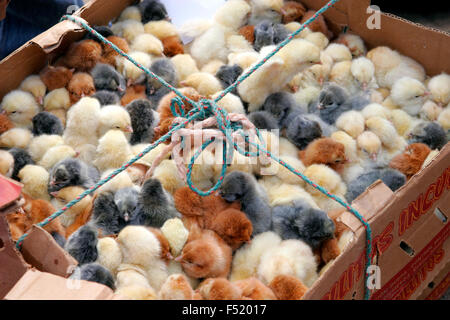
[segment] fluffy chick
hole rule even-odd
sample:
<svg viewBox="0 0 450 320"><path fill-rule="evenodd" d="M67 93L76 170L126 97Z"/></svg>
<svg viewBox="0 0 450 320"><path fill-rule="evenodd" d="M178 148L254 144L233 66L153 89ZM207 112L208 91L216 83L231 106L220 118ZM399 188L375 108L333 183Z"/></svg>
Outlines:
<svg viewBox="0 0 450 320"><path fill-rule="evenodd" d="M76 186L70 186L55 192L50 193L53 197L51 202L54 207L58 210L62 208L81 194L86 190L82 187ZM79 202L70 208L62 215L59 218L63 226L67 228L71 226L76 220L78 216L82 215L85 210L91 204L92 196L87 196Z"/></svg>
<svg viewBox="0 0 450 320"><path fill-rule="evenodd" d="M184 47L182 42L178 35L175 36L167 37L161 40L164 48L163 54L167 57L173 57L179 54L184 54Z"/></svg>
<svg viewBox="0 0 450 320"><path fill-rule="evenodd" d="M142 19L141 11L140 10L138 6L129 6L123 10L118 19L118 21L122 21L126 20L131 19L138 21L141 21Z"/></svg>
<svg viewBox="0 0 450 320"><path fill-rule="evenodd" d="M342 164L347 160L345 154L345 148L343 144L337 142L330 138L321 138L315 140L309 144L307 148L299 154L301 159L305 166L309 166L313 164L323 164L327 165L333 169L336 170L342 167Z"/></svg>
<svg viewBox="0 0 450 320"><path fill-rule="evenodd" d="M62 135L64 130L63 125L60 119L54 115L48 112L44 111L34 116L32 120L33 124L33 128L32 131L33 135L38 136L43 134L54 135Z"/></svg>
<svg viewBox="0 0 450 320"><path fill-rule="evenodd" d="M92 213L91 218L89 223L97 228L101 232L102 236L105 236L117 234L126 226L126 222L121 215L114 201L114 195L109 192L103 192L96 197L94 201Z"/></svg>
<svg viewBox="0 0 450 320"><path fill-rule="evenodd" d="M365 120L363 116L360 112L354 110L343 113L336 121L336 127L341 130L345 132L354 138L357 138L360 134L364 132L365 126Z"/></svg>
<svg viewBox="0 0 450 320"><path fill-rule="evenodd" d="M260 129L270 130L279 129L278 122L269 112L265 111L253 111L255 112L251 112L248 116L248 119L254 124L256 128Z"/></svg>
<svg viewBox="0 0 450 320"><path fill-rule="evenodd" d="M450 76L445 73L432 77L428 83L428 88L431 94L431 98L439 105L437 106L443 107L447 105L450 101Z"/></svg>
<svg viewBox="0 0 450 320"><path fill-rule="evenodd" d="M219 80L215 76L208 73L200 72L198 73L192 74L182 81L180 83L181 86L190 87L194 88L199 94L206 96L210 96L222 90L222 86Z"/></svg>
<svg viewBox="0 0 450 320"><path fill-rule="evenodd" d="M60 161L65 160L63 159L77 157L78 153L71 147L67 145L63 144L61 145L57 145L50 148L49 148L38 162L39 165L42 166L48 170L49 170L56 164Z"/></svg>
<svg viewBox="0 0 450 320"><path fill-rule="evenodd" d="M352 54L353 57L356 58L361 56L365 56L367 51L365 44L361 37L355 34L350 33L346 32L348 33L341 33L335 41L337 43L343 44L347 46Z"/></svg>
<svg viewBox="0 0 450 320"><path fill-rule="evenodd" d="M123 132L119 130L109 130L99 139L98 144L96 151L96 157L93 163L98 169L102 172L108 169L118 168L124 163L130 160L133 156L130 146Z"/></svg>
<svg viewBox="0 0 450 320"><path fill-rule="evenodd" d="M239 65L235 64L233 65L224 65L220 67L216 74L217 79L218 78L222 85L223 89L227 88L235 82L241 74L242 74L243 70ZM233 93L237 93L234 89Z"/></svg>
<svg viewBox="0 0 450 320"><path fill-rule="evenodd" d="M161 228L161 231L165 237L169 242L172 256L177 257L181 252L187 240L189 235L189 231L185 227L182 221L179 218L167 219Z"/></svg>
<svg viewBox="0 0 450 320"><path fill-rule="evenodd" d="M96 261L98 256L97 245L98 240L97 235L97 230L91 226L85 225L80 228L68 238L64 249L74 258L78 261L79 265L90 263Z"/></svg>
<svg viewBox="0 0 450 320"><path fill-rule="evenodd" d="M160 56L163 54L164 48L163 43L159 39L154 36L150 34L145 33L139 35L135 38L131 44L131 50L135 51L139 51L156 56Z"/></svg>
<svg viewBox="0 0 450 320"><path fill-rule="evenodd" d="M122 75L115 70L111 65L102 63L98 63L91 71L90 73L93 79L96 90L106 90L110 91L115 92L121 96L125 93L126 87L126 82Z"/></svg>
<svg viewBox="0 0 450 320"><path fill-rule="evenodd" d="M0 147L13 148L19 148L26 149L30 143L32 138L32 134L29 129L19 128L13 128L0 135Z"/></svg>
<svg viewBox="0 0 450 320"><path fill-rule="evenodd" d="M283 0L251 0L250 3L252 7L251 15L249 21L249 25L254 25L262 21L267 20L276 23L280 23L282 19L281 10L283 6Z"/></svg>
<svg viewBox="0 0 450 320"><path fill-rule="evenodd" d="M122 57L118 59L117 68L120 73L127 79L127 85L138 84L142 84L145 80L146 76L143 70L142 70L136 66L126 58ZM150 66L152 61L150 55L144 52L134 51L128 54L132 58L144 67L148 69Z"/></svg>
<svg viewBox="0 0 450 320"><path fill-rule="evenodd" d="M175 209L172 198L163 188L161 182L157 179L148 179L142 187L139 197L139 204L136 210L133 214L133 217L130 222L134 224L150 226L159 228L163 226L164 222L169 219L181 217L180 213Z"/></svg>
<svg viewBox="0 0 450 320"><path fill-rule="evenodd" d="M53 90L66 87L73 75L74 69L69 69L65 67L61 66L52 66L48 65L39 73L40 77L43 82L49 91L53 91Z"/></svg>
<svg viewBox="0 0 450 320"><path fill-rule="evenodd" d="M305 149L311 142L323 136L323 132L319 122L312 120L307 117L303 115L299 115L291 120L286 130L286 136L295 146L301 150Z"/></svg>
<svg viewBox="0 0 450 320"><path fill-rule="evenodd" d="M308 25L308 27L311 31L316 32L321 32L325 35L330 39L333 37L333 33L329 30L326 22L324 17L320 14L313 22ZM310 10L303 15L303 16L300 22L302 24L309 20L312 16L316 14L316 11Z"/></svg>
<svg viewBox="0 0 450 320"><path fill-rule="evenodd" d="M440 124L436 122L420 122L413 128L409 134L409 143L423 143L427 145L432 150L436 149L440 149L444 147L448 140L446 131L442 128Z"/></svg>
<svg viewBox="0 0 450 320"><path fill-rule="evenodd" d="M65 55L62 59L63 64L70 69L73 68L78 71L85 72L91 70L100 59L102 54L102 48L100 44L96 41L88 39L72 43Z"/></svg>
<svg viewBox="0 0 450 320"><path fill-rule="evenodd" d="M35 100L34 96L30 93L25 91L19 90L13 90L4 96L1 103L0 107L6 114L15 126L23 128L32 128L32 118L39 112L39 108Z"/></svg>
<svg viewBox="0 0 450 320"><path fill-rule="evenodd" d="M6 113L7 112L1 111L0 112L0 134L1 134L15 127L13 123L9 118Z"/></svg>
<svg viewBox="0 0 450 320"><path fill-rule="evenodd" d="M119 95L111 91L103 90L99 90L101 91L95 91L97 92L90 97L95 98L100 102L101 106L112 105L119 105L121 100L119 96Z"/></svg>
<svg viewBox="0 0 450 320"><path fill-rule="evenodd" d="M60 88L49 92L44 99L44 110L45 110L55 115L60 119L64 126L66 125L66 112L72 105L70 98L70 94L66 88Z"/></svg>
<svg viewBox="0 0 450 320"><path fill-rule="evenodd" d="M268 286L279 300L301 300L309 288L305 286L301 280L296 277L288 275L279 275L274 277Z"/></svg>
<svg viewBox="0 0 450 320"><path fill-rule="evenodd" d="M235 286L235 284L224 278L210 278L203 281L196 290L200 295L202 299L207 300L240 300L242 296L242 292L239 287Z"/></svg>
<svg viewBox="0 0 450 320"><path fill-rule="evenodd" d="M238 248L244 243L250 241L251 236L253 232L252 224L243 212L231 208L221 212L215 217L210 225L208 225L208 229L215 231L234 251Z"/></svg>
<svg viewBox="0 0 450 320"><path fill-rule="evenodd" d="M177 73L174 65L170 59L165 58L161 58L154 61L150 67L150 71L157 75L169 84L177 88L179 82ZM151 76L147 76L146 87L146 91L148 98L151 102L154 109L156 108L163 96L171 92L168 88L162 85L156 78L152 78Z"/></svg>
<svg viewBox="0 0 450 320"><path fill-rule="evenodd" d="M250 4L243 0L233 0L227 2L218 9L214 16L214 21L228 28L236 30L240 28L245 25L248 19L248 15L250 14L251 8Z"/></svg>
<svg viewBox="0 0 450 320"><path fill-rule="evenodd" d="M19 148L13 148L8 150L9 153L13 156L14 160L13 165L14 163L13 171L11 177L13 179L19 181L19 179L18 174L21 169L27 165L30 164L34 165L35 164L33 160L27 151L23 149Z"/></svg>
<svg viewBox="0 0 450 320"><path fill-rule="evenodd" d="M108 269L97 263L87 263L76 269L74 273L68 279L84 280L97 283L102 284L114 290L115 290L114 278Z"/></svg>
<svg viewBox="0 0 450 320"><path fill-rule="evenodd" d="M119 57L119 53L115 51L112 47L105 45L107 44L102 44L103 48L103 53L100 62L109 64L113 66L117 66L117 58ZM115 45L124 52L126 53L130 52L130 49L127 40L121 37L113 35L106 38L109 41Z"/></svg>
<svg viewBox="0 0 450 320"><path fill-rule="evenodd" d="M367 128L378 136L383 145L389 148L394 148L398 142L399 137L395 128L389 120L377 116L370 118L366 120L366 124Z"/></svg>
<svg viewBox="0 0 450 320"><path fill-rule="evenodd" d="M95 88L94 81L91 75L87 73L83 72L78 72L74 74L67 87L72 105L77 102L84 97L89 96L95 93Z"/></svg>
<svg viewBox="0 0 450 320"><path fill-rule="evenodd" d="M295 201L293 206L280 206L273 208L272 227L274 231L284 240L291 239L296 239L301 240L308 244L313 250L317 249L323 241L330 239L334 237L335 227L333 222L324 211L312 208L306 203L302 201Z"/></svg>
<svg viewBox="0 0 450 320"><path fill-rule="evenodd" d="M300 21L303 16L306 12L305 8L302 4L295 1L285 1L283 7L281 8L282 18L282 22L285 24L296 21Z"/></svg>
<svg viewBox="0 0 450 320"><path fill-rule="evenodd" d="M233 284L239 288L242 292L243 299L260 300L276 300L277 298L272 290L261 282L260 280L254 277L251 277L246 279L233 282Z"/></svg>
<svg viewBox="0 0 450 320"><path fill-rule="evenodd" d="M416 117L419 113L429 93L424 85L419 81L415 79L408 77L403 77L395 82L392 87L391 94L391 98L394 103L399 106L409 114Z"/></svg>
<svg viewBox="0 0 450 320"><path fill-rule="evenodd" d="M23 191L29 195L34 199L43 199L49 201L50 197L47 188L48 183L49 179L49 174L45 168L39 166L33 165L27 165L21 169L18 174L20 181L24 186Z"/></svg>
<svg viewBox="0 0 450 320"><path fill-rule="evenodd" d="M187 278L182 274L171 274L166 280L162 286L159 292L160 298L164 300L194 300L194 291L191 286Z"/></svg>
<svg viewBox="0 0 450 320"><path fill-rule="evenodd" d="M432 150L426 145L422 143L413 143L407 147L404 153L400 154L393 158L388 166L401 172L409 179L421 169L424 162Z"/></svg>
<svg viewBox="0 0 450 320"><path fill-rule="evenodd" d="M96 262L100 264L109 270L112 274L116 274L118 268L122 262L122 253L118 244L115 239L109 237L99 238L97 245L98 256Z"/></svg>
<svg viewBox="0 0 450 320"><path fill-rule="evenodd" d="M174 65L180 80L184 80L191 74L199 72L196 62L189 54L180 54L171 58L171 60Z"/></svg>
<svg viewBox="0 0 450 320"><path fill-rule="evenodd" d="M258 185L255 178L249 174L243 172L235 171L226 175L224 180L219 190L220 196L228 202L240 201L241 205L241 209L251 221L253 228L253 236L269 230L271 226L271 210L267 202L266 196L262 189L258 189Z"/></svg>
<svg viewBox="0 0 450 320"><path fill-rule="evenodd" d="M29 92L35 97L36 101L39 105L43 105L43 99L46 93L47 88L43 81L41 79L39 75L30 75L21 82L19 89L25 91Z"/></svg>
<svg viewBox="0 0 450 320"><path fill-rule="evenodd" d="M142 21L144 23L146 23L150 21L158 21L168 19L168 14L166 9L163 3L162 3L158 0L145 0L140 3L139 3L138 7L141 13Z"/></svg>
<svg viewBox="0 0 450 320"><path fill-rule="evenodd" d="M111 106L106 106L100 109L99 120L97 131L98 136L101 137L110 130L119 130L125 133L133 133L133 129L131 125L131 119L129 114L127 110L120 106L114 105L109 105Z"/></svg>
<svg viewBox="0 0 450 320"><path fill-rule="evenodd" d="M14 167L14 159L12 155L8 152L4 150L0 150L0 174L5 176L7 177L11 177Z"/></svg>

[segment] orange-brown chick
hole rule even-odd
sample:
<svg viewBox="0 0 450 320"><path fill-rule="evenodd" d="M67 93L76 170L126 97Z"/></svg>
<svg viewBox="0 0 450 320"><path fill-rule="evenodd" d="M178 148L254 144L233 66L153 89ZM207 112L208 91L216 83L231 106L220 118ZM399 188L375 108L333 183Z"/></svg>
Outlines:
<svg viewBox="0 0 450 320"><path fill-rule="evenodd" d="M69 238L69 236L87 223L90 219L93 211L93 207L95 199L97 198L97 194L95 194L92 198L88 205L85 207L81 214L78 215L75 220L71 225L66 228L66 238ZM100 237L102 236L101 231L102 230L98 230L99 234L99 238Z"/></svg>
<svg viewBox="0 0 450 320"><path fill-rule="evenodd" d="M406 175L407 179L409 179L421 169L423 163L428 156L431 150L428 146L422 143L414 143L406 147L406 150L402 153L393 158L389 164L390 168L396 169Z"/></svg>
<svg viewBox="0 0 450 320"><path fill-rule="evenodd" d="M164 48L163 54L167 57L171 57L175 56L179 54L184 54L184 48L182 43L180 39L177 35L169 37L168 37L161 40Z"/></svg>
<svg viewBox="0 0 450 320"><path fill-rule="evenodd" d="M223 277L227 277L230 271L232 256L232 250L214 231L208 230L202 230L194 225L191 229L188 240L182 251L181 255L175 259L175 260L180 262L185 273L189 276L196 278Z"/></svg>
<svg viewBox="0 0 450 320"><path fill-rule="evenodd" d="M109 64L113 66L116 66L116 57L120 56L119 55L116 51L109 46L105 44L102 44L103 50L102 56L101 57L100 62ZM106 39L113 43L115 45L120 49L126 53L128 53L130 50L128 42L123 38L116 36L110 36L106 38Z"/></svg>
<svg viewBox="0 0 450 320"><path fill-rule="evenodd" d="M203 281L195 291L205 300L241 300L242 296L242 291L236 286L228 280L224 278L211 278Z"/></svg>
<svg viewBox="0 0 450 320"><path fill-rule="evenodd" d="M9 118L6 113L0 113L0 134L1 134L15 127L11 120Z"/></svg>
<svg viewBox="0 0 450 320"><path fill-rule="evenodd" d="M254 300L277 300L277 298L272 290L261 282L260 280L254 277L251 277L246 279L233 282L233 284L242 290L242 296L249 299Z"/></svg>
<svg viewBox="0 0 450 320"><path fill-rule="evenodd" d="M195 293L185 275L181 274L173 274L168 277L165 282L162 286L159 292L159 295L162 300L194 300Z"/></svg>
<svg viewBox="0 0 450 320"><path fill-rule="evenodd" d="M325 241L321 244L321 260L326 264L340 255L340 249L338 245L338 241L336 238L332 238Z"/></svg>
<svg viewBox="0 0 450 320"><path fill-rule="evenodd" d="M345 148L343 144L336 141L330 138L321 138L313 141L308 145L306 149L299 152L299 156L305 166L309 166L313 164L323 164L327 165L333 169L338 170L345 163L346 159L345 152Z"/></svg>
<svg viewBox="0 0 450 320"><path fill-rule="evenodd" d="M303 284L301 280L293 276L287 275L278 275L270 282L269 286L279 300L301 300L305 293L307 292L308 288Z"/></svg>
<svg viewBox="0 0 450 320"><path fill-rule="evenodd" d="M329 39L333 38L333 33L329 30L326 22L323 16L319 15L313 22L308 25L308 27L311 31L316 32L322 32ZM305 23L305 22L313 16L316 12L317 11L309 10L303 16L301 20L301 24Z"/></svg>
<svg viewBox="0 0 450 320"><path fill-rule="evenodd" d="M77 72L79 73L75 73L69 83L67 88L69 92L71 103L73 104L77 102L82 98L86 96L90 96L95 93L95 88L94 81L91 75L87 73L81 72Z"/></svg>
<svg viewBox="0 0 450 320"><path fill-rule="evenodd" d="M239 29L239 34L243 36L249 43L253 44L255 39L255 26L251 25L247 25Z"/></svg>
<svg viewBox="0 0 450 320"><path fill-rule="evenodd" d="M59 66L55 67L49 65L43 69L40 73L40 77L46 86L49 92L53 90L66 87L70 81L73 75L74 69L69 69L63 66Z"/></svg>
<svg viewBox="0 0 450 320"><path fill-rule="evenodd" d="M97 42L93 40L88 39L73 43L69 48L62 60L62 63L69 68L74 68L78 71L88 72L100 61L102 54L102 49L101 45Z"/></svg>
<svg viewBox="0 0 450 320"><path fill-rule="evenodd" d="M215 231L233 250L237 249L243 244L250 241L251 236L253 231L253 227L251 222L244 213L238 210L234 209L229 209L219 212L216 217L215 217L210 225L206 227L211 230Z"/></svg>
<svg viewBox="0 0 450 320"><path fill-rule="evenodd" d="M173 259L173 257L170 252L170 246L169 242L165 236L163 234L160 229L149 227L146 228L151 231L153 233L160 243L161 249L161 253L160 258L167 263L169 263L169 261Z"/></svg>
<svg viewBox="0 0 450 320"><path fill-rule="evenodd" d="M281 10L283 22L285 24L296 21L300 21L300 19L305 15L306 11L305 7L300 3L295 1L285 1L284 5Z"/></svg>
<svg viewBox="0 0 450 320"><path fill-rule="evenodd" d="M17 241L26 231L30 229L32 225L31 221L28 217L24 212L17 211L6 215L6 218L8 223L11 236L12 240Z"/></svg>
<svg viewBox="0 0 450 320"><path fill-rule="evenodd" d="M135 100L140 99L147 99L146 93L146 89L145 85L132 85L128 87L127 87L126 91L124 95L121 99L121 105L123 106L127 106L127 105Z"/></svg>

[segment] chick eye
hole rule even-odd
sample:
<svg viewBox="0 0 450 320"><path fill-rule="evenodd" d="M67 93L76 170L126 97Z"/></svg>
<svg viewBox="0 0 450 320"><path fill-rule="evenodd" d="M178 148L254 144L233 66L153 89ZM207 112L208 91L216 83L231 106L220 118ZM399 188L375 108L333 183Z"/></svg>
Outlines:
<svg viewBox="0 0 450 320"><path fill-rule="evenodd" d="M421 96L417 95L416 94L415 98L419 98Z"/></svg>
<svg viewBox="0 0 450 320"><path fill-rule="evenodd" d="M17 111L12 111L11 114L13 114L17 113Z"/></svg>

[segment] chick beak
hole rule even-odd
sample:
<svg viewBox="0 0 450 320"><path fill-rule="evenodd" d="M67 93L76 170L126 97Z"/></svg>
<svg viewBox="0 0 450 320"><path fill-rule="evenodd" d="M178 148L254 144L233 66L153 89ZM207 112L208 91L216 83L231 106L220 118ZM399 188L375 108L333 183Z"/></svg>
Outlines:
<svg viewBox="0 0 450 320"><path fill-rule="evenodd" d="M172 22L171 18L167 16L164 20L169 21L167 22Z"/></svg>
<svg viewBox="0 0 450 320"><path fill-rule="evenodd" d="M319 78L319 82L320 86L323 86L324 80L324 78Z"/></svg>
<svg viewBox="0 0 450 320"><path fill-rule="evenodd" d="M431 92L427 91L422 95L425 97L432 95L431 94Z"/></svg>
<svg viewBox="0 0 450 320"><path fill-rule="evenodd" d="M323 105L322 104L318 104L317 108L320 110L324 109L323 108Z"/></svg>
<svg viewBox="0 0 450 320"><path fill-rule="evenodd" d="M376 161L377 159L377 154L376 153L372 153L370 156L371 160Z"/></svg>
<svg viewBox="0 0 450 320"><path fill-rule="evenodd" d="M1 110L0 113L2 115L7 115L7 114L6 110Z"/></svg>
<svg viewBox="0 0 450 320"><path fill-rule="evenodd" d="M73 157L77 158L80 154L80 151L75 151L75 156Z"/></svg>
<svg viewBox="0 0 450 320"><path fill-rule="evenodd" d="M45 99L41 96L39 97L37 97L36 100L37 101L39 105L43 105L43 99Z"/></svg>
<svg viewBox="0 0 450 320"><path fill-rule="evenodd" d="M168 260L173 260L174 258L170 252L167 252L166 257L164 257Z"/></svg>
<svg viewBox="0 0 450 320"><path fill-rule="evenodd" d="M299 88L300 87L296 85L292 85L291 88L292 92L294 93L298 92Z"/></svg>
<svg viewBox="0 0 450 320"><path fill-rule="evenodd" d="M127 82L127 87L131 87L133 84L133 80L132 79L128 79Z"/></svg>
<svg viewBox="0 0 450 320"><path fill-rule="evenodd" d="M182 260L182 255L179 256L174 259L173 260L177 262L180 262L181 264Z"/></svg>
<svg viewBox="0 0 450 320"><path fill-rule="evenodd" d="M84 92L81 94L81 98L87 97L86 96L86 94Z"/></svg>
<svg viewBox="0 0 450 320"><path fill-rule="evenodd" d="M54 197L57 197L58 193L59 192L51 192L50 195Z"/></svg>
<svg viewBox="0 0 450 320"><path fill-rule="evenodd" d="M126 213L124 215L124 219L127 223L129 220L129 215L130 214Z"/></svg>
<svg viewBox="0 0 450 320"><path fill-rule="evenodd" d="M156 91L152 86L149 90L149 94L152 95L154 95Z"/></svg>
<svg viewBox="0 0 450 320"><path fill-rule="evenodd" d="M365 92L367 90L368 86L369 85L365 82L363 82L362 84L362 88Z"/></svg>
<svg viewBox="0 0 450 320"><path fill-rule="evenodd" d="M25 215L25 212L21 206L17 211L19 213L23 215Z"/></svg>
<svg viewBox="0 0 450 320"><path fill-rule="evenodd" d="M57 183L53 180L51 180L50 185L51 186L55 186L56 184Z"/></svg>
<svg viewBox="0 0 450 320"><path fill-rule="evenodd" d="M118 92L123 93L121 92L125 92L125 89L124 89L120 87L117 88Z"/></svg>
<svg viewBox="0 0 450 320"><path fill-rule="evenodd" d="M313 64L319 65L322 65L322 61L320 61Z"/></svg>
<svg viewBox="0 0 450 320"><path fill-rule="evenodd" d="M181 87L185 87L189 85L185 82L187 81L181 81L180 84Z"/></svg>
<svg viewBox="0 0 450 320"><path fill-rule="evenodd" d="M286 16L287 15L287 11L286 10L282 8L280 11L282 15Z"/></svg>

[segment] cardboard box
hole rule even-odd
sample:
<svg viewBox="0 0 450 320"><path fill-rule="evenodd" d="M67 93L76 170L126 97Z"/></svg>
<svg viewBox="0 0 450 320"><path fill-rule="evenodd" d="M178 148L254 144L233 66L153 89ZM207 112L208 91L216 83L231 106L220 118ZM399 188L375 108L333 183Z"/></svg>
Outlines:
<svg viewBox="0 0 450 320"><path fill-rule="evenodd" d="M372 263L380 268L380 287L372 292L372 299L420 299L440 297L449 286L449 251L450 183L450 144L448 144L432 162L403 187L394 193L380 181L373 184L367 191L354 201L353 205L372 226L374 249ZM420 62L430 76L445 72L450 73L450 37L446 33L421 26L389 14L380 13L381 29L368 29L366 23L371 14L366 12L370 4L370 0L342 0L324 14L333 32L338 33L347 28L364 39L369 49L379 45L386 45ZM363 299L364 294L365 248L366 235L363 226L351 213L345 212L341 220L355 233L355 237L347 249L306 293L304 299ZM48 61L53 62L72 42L81 38L85 32L73 23L66 21L58 24L29 42L0 62L0 78L10 79L0 87L0 98L13 89L29 74L38 72ZM36 298L42 288L51 293L47 286L60 287L64 276L52 276L44 272L29 271L31 266L24 261L25 256L44 271L59 274L55 266L38 252L21 255L15 249L10 239L6 239L6 249L0 252L0 259L8 259L8 270L14 270L5 279L5 270L0 269L0 284L6 283L6 287L0 285L0 298L6 295L7 299ZM87 20L90 25L104 24L118 16L123 9L134 2L133 0L93 0L75 14ZM64 298L112 298L99 289L95 294L67 294ZM318 10L327 0L301 0L309 8ZM5 226L0 215L0 239L5 239ZM48 244L53 241L41 235L41 240ZM41 279L55 279L47 282ZM55 298L50 295L45 298Z"/></svg>

